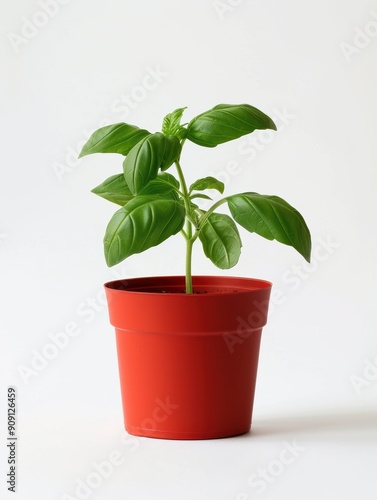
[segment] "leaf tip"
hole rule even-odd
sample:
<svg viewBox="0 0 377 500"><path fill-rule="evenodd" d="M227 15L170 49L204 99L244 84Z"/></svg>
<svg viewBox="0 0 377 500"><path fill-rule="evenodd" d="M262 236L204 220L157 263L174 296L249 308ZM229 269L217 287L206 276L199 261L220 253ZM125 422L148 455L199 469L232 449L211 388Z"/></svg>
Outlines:
<svg viewBox="0 0 377 500"><path fill-rule="evenodd" d="M305 253L304 257L306 261L310 264L311 262L311 248L309 248Z"/></svg>
<svg viewBox="0 0 377 500"><path fill-rule="evenodd" d="M86 142L82 148L78 156L78 159L80 159L85 156L90 154L90 148L89 150L88 145Z"/></svg>
<svg viewBox="0 0 377 500"><path fill-rule="evenodd" d="M276 131L277 131L277 127L274 121L271 119L271 124L270 129Z"/></svg>

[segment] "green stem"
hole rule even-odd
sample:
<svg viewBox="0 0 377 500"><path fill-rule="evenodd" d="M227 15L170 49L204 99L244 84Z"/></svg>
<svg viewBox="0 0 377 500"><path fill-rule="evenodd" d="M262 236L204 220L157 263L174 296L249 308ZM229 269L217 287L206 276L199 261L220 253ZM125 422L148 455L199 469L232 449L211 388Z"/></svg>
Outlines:
<svg viewBox="0 0 377 500"><path fill-rule="evenodd" d="M185 231L186 247L186 270L185 279L186 289L186 293L189 294L193 293L192 280L192 249L193 243L196 238L193 238L192 222L189 219L191 208L189 197L189 194L187 186L179 160L178 158L175 162L176 167L181 186L182 194L183 199L186 213L186 227Z"/></svg>
<svg viewBox="0 0 377 500"><path fill-rule="evenodd" d="M193 240L189 238L186 242L186 292L187 294L191 294L193 293L192 280L192 256Z"/></svg>
<svg viewBox="0 0 377 500"><path fill-rule="evenodd" d="M201 219L199 225L199 226L194 236L195 240L197 236L211 214L220 206L225 203L226 203L228 198L227 197L219 200L215 203L210 208Z"/></svg>

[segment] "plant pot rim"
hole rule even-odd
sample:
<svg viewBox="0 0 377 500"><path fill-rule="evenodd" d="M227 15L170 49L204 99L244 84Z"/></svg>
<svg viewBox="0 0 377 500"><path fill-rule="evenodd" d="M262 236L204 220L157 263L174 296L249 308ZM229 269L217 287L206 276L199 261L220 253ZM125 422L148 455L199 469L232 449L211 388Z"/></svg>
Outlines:
<svg viewBox="0 0 377 500"><path fill-rule="evenodd" d="M191 300L195 297L204 297L220 295L230 295L248 293L252 290L270 289L273 286L271 282L264 279L233 276L203 275L196 275L192 276L194 293L190 294L185 293L185 275L163 275L161 276L151 276L127 278L114 280L105 283L104 287L108 289L117 290L123 294L146 294L149 296L184 296Z"/></svg>

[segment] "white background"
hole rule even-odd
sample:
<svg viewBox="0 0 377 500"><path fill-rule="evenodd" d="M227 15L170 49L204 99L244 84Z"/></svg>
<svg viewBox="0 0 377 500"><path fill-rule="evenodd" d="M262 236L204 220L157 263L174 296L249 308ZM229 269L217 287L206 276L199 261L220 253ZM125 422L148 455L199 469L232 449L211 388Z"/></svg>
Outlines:
<svg viewBox="0 0 377 500"><path fill-rule="evenodd" d="M12 384L18 390L18 499L65 500L74 498L152 500L248 500L252 499L311 500L370 498L375 490L377 440L376 243L376 106L377 3L365 0L320 0L316 2L257 0L126 1L66 0L41 8L47 1L22 0L1 3L1 181L0 185L1 365L1 496L6 495L6 388ZM122 170L119 155L96 155L77 160L78 151L89 133L105 123L125 121L157 132L164 114L186 105L185 121L219 103L244 103L255 105L277 120L278 133L256 134L211 150L188 144L183 159L189 181L212 174L227 182L227 194L248 190L281 196L302 212L313 234L313 260L309 267L293 249L242 232L244 246L239 265L226 274L264 278L273 281L275 293L262 344L252 432L244 436L223 440L183 442L128 437L123 430L114 336L103 300L102 284L111 278L184 273L183 245L178 236L109 270L103 258L102 236L114 206L89 192L107 177ZM67 330L76 334L54 359L35 361L54 335ZM197 275L219 273L196 249L194 271ZM106 478L94 474L97 465L111 458L116 463ZM289 446L295 448L288 465L283 459ZM83 481L93 485L85 490Z"/></svg>

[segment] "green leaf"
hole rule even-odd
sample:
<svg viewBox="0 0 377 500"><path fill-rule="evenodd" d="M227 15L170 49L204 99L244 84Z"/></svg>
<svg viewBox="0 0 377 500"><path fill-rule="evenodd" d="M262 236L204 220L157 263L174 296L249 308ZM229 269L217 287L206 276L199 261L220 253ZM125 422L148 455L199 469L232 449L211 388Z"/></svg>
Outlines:
<svg viewBox="0 0 377 500"><path fill-rule="evenodd" d="M201 191L203 190L210 189L214 189L218 191L222 194L224 191L224 185L225 184L213 177L207 177L200 179L193 183L190 187L190 193L195 190Z"/></svg>
<svg viewBox="0 0 377 500"><path fill-rule="evenodd" d="M180 144L178 139L174 137L167 137L158 132L147 136L140 141L128 154L123 163L124 174L127 183L131 191L134 195L138 194L150 181L156 178L159 169L165 169L169 167L179 154L180 150Z"/></svg>
<svg viewBox="0 0 377 500"><path fill-rule="evenodd" d="M254 232L270 240L275 239L282 243L293 247L310 263L311 243L311 238L309 230L301 214L294 208L285 201L277 196L263 195L256 193L241 193L243 194L234 195L227 198L229 209L234 219L242 226L250 232Z"/></svg>
<svg viewBox="0 0 377 500"><path fill-rule="evenodd" d="M164 150L164 137L160 134L151 134L142 139L129 153L123 163L124 174L127 183L131 191L135 196L144 187L148 184L148 182L156 177L162 161Z"/></svg>
<svg viewBox="0 0 377 500"><path fill-rule="evenodd" d="M174 177L174 175L164 172L163 172L159 174L158 175L158 179L163 182L170 184L175 190L179 190L180 186L180 184L178 180Z"/></svg>
<svg viewBox="0 0 377 500"><path fill-rule="evenodd" d="M181 147L180 141L177 137L173 136L164 136L165 140L165 147L163 155L162 162L160 167L163 172L168 169L180 155Z"/></svg>
<svg viewBox="0 0 377 500"><path fill-rule="evenodd" d="M126 183L123 173L122 174L114 175L108 178L101 184L90 191L112 202L122 206L124 205L134 197Z"/></svg>
<svg viewBox="0 0 377 500"><path fill-rule="evenodd" d="M242 244L238 230L234 222L228 215L222 214L212 213L209 217L199 233L199 237L202 243L205 255L220 269L228 269L236 265L240 256Z"/></svg>
<svg viewBox="0 0 377 500"><path fill-rule="evenodd" d="M105 126L95 131L90 137L80 152L79 158L94 153L118 153L126 156L132 148L143 138L150 134L148 131L139 128L125 123L118 123L111 125Z"/></svg>
<svg viewBox="0 0 377 500"><path fill-rule="evenodd" d="M196 198L204 199L208 200L212 200L212 198L211 198L207 195L199 193L197 193L192 195L188 198L191 200L195 199Z"/></svg>
<svg viewBox="0 0 377 500"><path fill-rule="evenodd" d="M162 131L166 136L170 136L169 135L178 137L180 140L184 138L186 134L186 129L180 123L184 112L186 107L177 109L165 116L163 120Z"/></svg>
<svg viewBox="0 0 377 500"><path fill-rule="evenodd" d="M220 144L236 139L257 129L269 129L276 130L276 126L271 118L256 108L247 104L236 105L220 104L194 118L189 124L187 130L187 138L191 141L199 145L207 147L214 147Z"/></svg>
<svg viewBox="0 0 377 500"><path fill-rule="evenodd" d="M178 196L177 191L179 188L179 182L170 174L164 172L159 174L155 179L151 181L140 191L138 196L145 195L150 195L167 196L173 199L178 200Z"/></svg>
<svg viewBox="0 0 377 500"><path fill-rule="evenodd" d="M104 246L106 261L109 267L117 264L133 254L140 253L154 246L158 245L181 230L183 226L185 218L185 211L183 206L178 202L174 200L157 198L152 196L138 196L129 202L115 213L111 219L107 227L104 239Z"/></svg>

